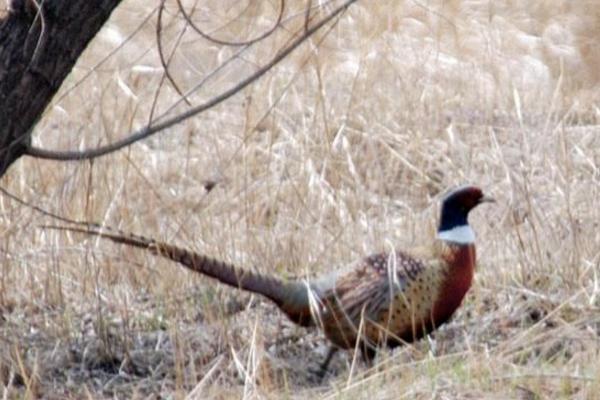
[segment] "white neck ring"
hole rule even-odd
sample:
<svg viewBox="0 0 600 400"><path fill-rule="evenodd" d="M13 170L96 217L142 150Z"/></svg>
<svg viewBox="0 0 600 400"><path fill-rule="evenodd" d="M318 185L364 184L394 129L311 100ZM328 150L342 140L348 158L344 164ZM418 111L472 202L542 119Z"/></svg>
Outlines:
<svg viewBox="0 0 600 400"><path fill-rule="evenodd" d="M468 225L461 225L447 230L439 231L436 238L443 240L460 244L473 244L475 241L475 235L473 229Z"/></svg>

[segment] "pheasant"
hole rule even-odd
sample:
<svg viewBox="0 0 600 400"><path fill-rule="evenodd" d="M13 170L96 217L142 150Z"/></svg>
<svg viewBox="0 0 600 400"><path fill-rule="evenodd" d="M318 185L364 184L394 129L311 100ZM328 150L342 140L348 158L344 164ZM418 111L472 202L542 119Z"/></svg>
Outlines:
<svg viewBox="0 0 600 400"><path fill-rule="evenodd" d="M333 355L337 350L358 348L367 362L372 361L379 346L393 347L422 338L449 320L462 301L471 285L476 266L475 235L468 223L468 213L479 204L495 200L485 195L479 187L465 185L452 190L442 199L440 220L436 239L427 253L416 256L400 250L370 255L347 268L313 280L286 281L273 276L252 272L189 250L141 236L108 230L98 225L89 224L84 227L58 226L46 226L49 228L95 235L123 244L148 250L154 254L174 261L193 271L212 277L225 284L261 295L272 301L295 323L302 326L319 326L332 345L320 371L325 372Z"/></svg>

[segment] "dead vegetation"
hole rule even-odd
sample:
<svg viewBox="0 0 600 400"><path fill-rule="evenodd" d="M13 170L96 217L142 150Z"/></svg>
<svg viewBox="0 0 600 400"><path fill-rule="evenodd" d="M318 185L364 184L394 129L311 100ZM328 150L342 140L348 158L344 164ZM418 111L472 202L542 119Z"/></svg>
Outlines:
<svg viewBox="0 0 600 400"><path fill-rule="evenodd" d="M174 242L247 267L291 277L323 273L371 252L395 246L411 247L430 235L435 226L438 193L458 183L475 182L490 191L500 203L473 214L480 263L475 285L454 321L428 340L379 355L374 370L367 370L349 354L336 356L331 376L319 385L311 373L325 353L324 340L318 333L293 327L273 307L260 299L225 288L152 256L105 242L38 230L47 219L5 197L1 198L2 264L0 275L0 376L4 397L139 398L163 396L202 398L451 398L594 399L600 391L600 267L600 208L599 46L600 4L596 1L503 2L459 1L426 4L394 1L358 2L330 29L325 30L245 92L183 124L128 149L93 162L61 163L23 159L4 178L2 186L24 199L70 218L90 220ZM38 126L37 146L70 149L105 144L146 123L150 115L185 107L176 91L165 82L154 104L163 76L156 50L153 19L144 22L156 4L132 0L123 4L86 54ZM177 46L169 69L184 92L194 87L238 50L185 35L177 42L184 21L169 1L165 14L165 47ZM278 2L200 1L196 22L224 40L250 39L270 28L277 17ZM281 29L267 41L255 45L187 97L198 103L231 85L289 39L290 32ZM301 27L303 5L288 4L285 16Z"/></svg>

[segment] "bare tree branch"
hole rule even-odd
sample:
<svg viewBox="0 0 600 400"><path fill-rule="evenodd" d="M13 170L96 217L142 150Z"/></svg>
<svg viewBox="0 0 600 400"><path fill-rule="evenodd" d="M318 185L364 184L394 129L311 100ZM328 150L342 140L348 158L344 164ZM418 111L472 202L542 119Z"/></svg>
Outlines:
<svg viewBox="0 0 600 400"><path fill-rule="evenodd" d="M80 160L97 158L114 152L182 122L202 112L215 106L228 99L264 75L322 27L342 13L357 0L348 0L328 14L285 47L267 63L252 74L217 96L176 116L159 123L149 125L135 132L131 135L114 143L94 149L79 151L60 151L48 150L30 146L25 150L25 154L38 158L62 161Z"/></svg>

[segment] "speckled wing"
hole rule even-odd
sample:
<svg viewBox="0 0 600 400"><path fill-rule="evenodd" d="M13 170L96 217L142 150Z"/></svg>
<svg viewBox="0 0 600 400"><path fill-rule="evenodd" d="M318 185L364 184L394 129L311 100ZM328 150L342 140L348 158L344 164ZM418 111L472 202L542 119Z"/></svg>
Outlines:
<svg viewBox="0 0 600 400"><path fill-rule="evenodd" d="M393 303L398 296L402 297L425 270L425 264L402 252L376 254L368 257L348 272L339 276L334 287L326 295L323 300L323 309L320 318L326 334L337 345L344 348L350 348L355 345L362 317L365 322L363 333L370 342L378 342L380 327L389 325L389 311L395 308Z"/></svg>
<svg viewBox="0 0 600 400"><path fill-rule="evenodd" d="M394 346L417 339L434 329L436 324L434 309L439 297L439 292L446 273L444 261L437 259L418 259L402 253L397 253L396 262L388 262L388 270L396 270L396 274L403 277L404 285L390 293L385 302L381 303L368 315L370 323L365 325L365 336L369 342L380 345L384 343L390 346Z"/></svg>

